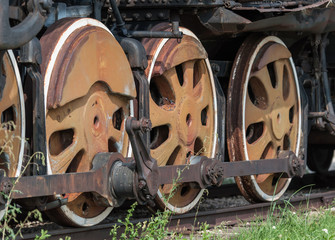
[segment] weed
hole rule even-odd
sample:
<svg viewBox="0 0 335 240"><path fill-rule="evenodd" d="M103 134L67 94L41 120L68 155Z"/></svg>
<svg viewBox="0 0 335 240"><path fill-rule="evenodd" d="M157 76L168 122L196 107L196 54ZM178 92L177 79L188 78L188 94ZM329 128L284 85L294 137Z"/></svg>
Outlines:
<svg viewBox="0 0 335 240"><path fill-rule="evenodd" d="M16 180L12 183L13 187L8 194L1 192L0 197L5 201L4 208L2 211L4 215L1 220L0 227L1 240L14 239L19 235L21 236L21 231L23 227L31 218L36 219L42 222L42 214L36 209L27 213L26 218L22 221L18 221L17 217L21 212L19 206L12 202L11 198L14 193L21 193L17 190L15 190L15 186L22 177L24 173L28 167L31 163L32 159L37 159L41 160L42 164L45 164L45 159L43 153L37 152L31 156L23 168ZM15 123L11 121L2 124L0 128L4 130L4 139L1 139L2 142L0 151L0 155L6 153L10 158L14 158L13 147L14 140L21 140L20 137L8 133L11 131L16 129ZM47 231L41 230L41 236L37 237L37 239L46 239L48 236ZM7 166L1 166L7 168L10 168L9 162L5 162L0 164L7 164ZM9 223L16 224L16 228L14 230Z"/></svg>
<svg viewBox="0 0 335 240"><path fill-rule="evenodd" d="M20 192L17 190L15 190L15 186L26 170L28 166L33 158L40 158L44 163L44 157L43 153L37 152L30 157L27 164L24 167L20 174L13 183L13 187L8 195L3 193L2 194L3 199L7 202L5 204L4 215L2 221L1 228L0 232L2 236L1 240L14 239L19 235L21 236L21 231L24 226L28 221L28 220L32 218L37 220L43 222L42 215L37 209L28 212L24 220L19 222L17 219L17 215L22 213L20 208L14 203L12 203L11 196L15 193ZM8 224L11 222L17 224L16 231Z"/></svg>
<svg viewBox="0 0 335 240"><path fill-rule="evenodd" d="M48 231L47 230L43 230L42 228L41 233L41 235L40 236L36 236L34 240L44 240L50 237L52 235L48 234Z"/></svg>

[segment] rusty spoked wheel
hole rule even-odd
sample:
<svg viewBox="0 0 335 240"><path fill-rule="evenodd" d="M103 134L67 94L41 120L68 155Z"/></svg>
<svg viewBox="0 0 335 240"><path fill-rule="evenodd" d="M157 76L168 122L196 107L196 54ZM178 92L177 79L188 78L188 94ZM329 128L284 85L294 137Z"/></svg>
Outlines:
<svg viewBox="0 0 335 240"><path fill-rule="evenodd" d="M25 135L25 115L24 98L20 75L14 54L11 50L1 53L2 63L0 74L0 111L1 117L0 140L0 169L4 170L6 175L10 177L17 177L20 175L23 159ZM0 203L0 221L5 213L4 207L6 206Z"/></svg>
<svg viewBox="0 0 335 240"><path fill-rule="evenodd" d="M216 102L214 81L206 52L200 42L193 33L186 29L181 28L184 34L183 40L169 39L153 39L143 43L151 60L147 69L147 75L150 82L150 116L153 126L150 138L151 156L157 160L159 166L172 165L190 164L190 156L199 155L210 157L214 156L216 144ZM175 187L169 185L165 185L160 187L156 201L158 207L163 210L167 208L178 214L184 213L190 210L199 200L203 192L189 184L182 184ZM170 193L172 189L175 189L174 193Z"/></svg>
<svg viewBox="0 0 335 240"><path fill-rule="evenodd" d="M56 174L89 171L92 167L92 161L95 155L100 152L120 152L123 156L127 156L129 143L124 124L124 120L130 113L130 97L135 96L135 86L127 83L133 83L131 70L126 57L121 48L113 36L104 25L94 19L65 19L50 27L41 40L43 58L45 63L42 67L45 83L46 129L48 174ZM49 201L54 201L58 198L67 198L69 203L51 211L47 214L55 221L63 225L82 226L89 226L99 223L109 214L112 208L102 204L94 193L79 193L77 194L65 194L61 196L55 196ZM75 184L86 184L84 180Z"/></svg>
<svg viewBox="0 0 335 240"><path fill-rule="evenodd" d="M236 57L233 67L228 90L227 123L228 148L230 161L240 161L275 158L280 150L290 150L298 154L300 145L301 117L300 95L298 81L290 52L285 45L279 38L272 36L266 37L252 36L243 43ZM255 202L276 200L283 194L289 185L290 179L281 177L277 174L263 174L245 177L236 177L236 181L241 191L248 201Z"/></svg>

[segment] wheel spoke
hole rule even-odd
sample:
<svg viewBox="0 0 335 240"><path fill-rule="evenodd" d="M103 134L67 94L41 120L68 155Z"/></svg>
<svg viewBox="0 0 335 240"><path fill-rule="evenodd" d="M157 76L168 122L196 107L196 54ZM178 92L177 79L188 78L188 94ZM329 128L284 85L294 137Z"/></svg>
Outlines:
<svg viewBox="0 0 335 240"><path fill-rule="evenodd" d="M163 77L167 79L171 87L172 88L176 98L176 102L177 101L183 96L183 92L182 87L180 84L177 72L176 67L174 67L163 73Z"/></svg>
<svg viewBox="0 0 335 240"><path fill-rule="evenodd" d="M1 147L4 151L8 152L9 149L9 152L13 152L13 143L15 140L15 136L20 137L17 135L12 131L2 128L0 130L0 149Z"/></svg>
<svg viewBox="0 0 335 240"><path fill-rule="evenodd" d="M197 104L194 106L201 110L208 106L213 100L212 98L213 94L211 89L210 80L205 76L203 76L198 84L195 86L194 91L194 97Z"/></svg>
<svg viewBox="0 0 335 240"><path fill-rule="evenodd" d="M263 68L256 72L252 73L251 78L254 77L258 78L261 82L265 89L265 92L268 98L268 102L273 102L273 100L276 96L276 91L273 87L271 81L271 80L268 69L267 67L263 67ZM257 99L257 96L256 97Z"/></svg>
<svg viewBox="0 0 335 240"><path fill-rule="evenodd" d="M270 134L268 130L266 128L265 131L261 137L256 141L251 144L247 143L247 147L248 151L249 160L256 160L260 159L265 149L272 139Z"/></svg>
<svg viewBox="0 0 335 240"><path fill-rule="evenodd" d="M124 133L123 135L125 122L125 114L124 112L126 108L122 102L122 101L115 97L108 96L110 97L104 97L104 102L103 104L104 108L104 112L107 116L107 128L108 134L107 132L108 137L112 137L116 142L122 141L123 139ZM113 116L115 115L117 111L121 111L119 115L117 116ZM118 123L112 122L114 121L119 121ZM115 118L115 120L112 119Z"/></svg>
<svg viewBox="0 0 335 240"><path fill-rule="evenodd" d="M213 137L213 133L210 133L210 128L209 124L208 126L201 125L199 128L198 133L198 138L204 143L209 142Z"/></svg>
<svg viewBox="0 0 335 240"><path fill-rule="evenodd" d="M297 134L298 129L293 125L295 124L289 124L285 133L286 133L288 139L287 140L288 142L286 147L289 147L289 149L285 149L285 150L289 150L294 151L296 150L296 137L298 133ZM281 145L284 146L284 143Z"/></svg>
<svg viewBox="0 0 335 240"><path fill-rule="evenodd" d="M284 61L286 60L279 60L275 62L274 61L274 66L276 78L276 82L277 84L276 89L278 92L279 96L283 97L283 81L286 81L286 79L284 79Z"/></svg>
<svg viewBox="0 0 335 240"><path fill-rule="evenodd" d="M176 113L175 109L168 109L168 106L157 106L151 99L150 104L150 115L151 115L150 119L152 123L153 127L158 126L164 125L173 124L176 122Z"/></svg>
<svg viewBox="0 0 335 240"><path fill-rule="evenodd" d="M50 161L52 162L51 166L53 174L54 173L64 173L70 164L71 162L79 152L80 151L85 148L84 147L83 136L79 136L74 138L72 144L66 148L66 149L56 156L52 156L50 157Z"/></svg>
<svg viewBox="0 0 335 240"><path fill-rule="evenodd" d="M249 95L248 93L246 97L245 114L245 124L246 128L250 125L254 123L260 122L265 120L265 117L267 113L267 110L264 110L259 108L252 103L250 99Z"/></svg>
<svg viewBox="0 0 335 240"><path fill-rule="evenodd" d="M183 146L180 150L177 157L174 165L180 165L189 164L189 160L190 156L194 155L194 143L189 146Z"/></svg>
<svg viewBox="0 0 335 240"><path fill-rule="evenodd" d="M19 99L17 93L17 86L14 86L14 84L7 80L6 84L4 89L2 98L0 102L0 113L1 113L10 107L19 103Z"/></svg>
<svg viewBox="0 0 335 240"><path fill-rule="evenodd" d="M166 165L170 157L173 153L179 144L179 142L177 138L176 138L174 134L170 134L169 138L158 147L156 149L152 149L151 152L152 157L158 161L158 165L161 166L162 166Z"/></svg>
<svg viewBox="0 0 335 240"><path fill-rule="evenodd" d="M184 84L183 85L184 93L188 94L192 94L193 90L194 78L194 74L195 68L194 70L195 65L195 61L188 61L182 64L183 68L184 75L183 73Z"/></svg>
<svg viewBox="0 0 335 240"><path fill-rule="evenodd" d="M51 136L50 135L55 132L68 129L73 129L80 125L84 119L83 113L84 111L84 107L85 107L81 100L77 99L73 104L68 104L62 107L55 109L50 110L48 111L46 123L47 123L47 135Z"/></svg>
<svg viewBox="0 0 335 240"><path fill-rule="evenodd" d="M294 89L294 86L291 86L289 90L289 92L286 100L284 102L286 107L287 105L288 109L295 105L297 101L296 89ZM291 85L291 80L290 83Z"/></svg>
<svg viewBox="0 0 335 240"><path fill-rule="evenodd" d="M4 145L5 144L8 142L12 142L16 140L14 139L20 140L21 136L20 137L21 129L20 124L22 123L19 123L14 127L12 123L4 123L0 129L0 144L2 141ZM14 151L14 149L11 149L11 151ZM13 128L15 127L15 129Z"/></svg>
<svg viewBox="0 0 335 240"><path fill-rule="evenodd" d="M265 181L270 177L272 177L273 174L269 173L270 174L260 174L255 177L256 178L256 182L259 184L264 182Z"/></svg>
<svg viewBox="0 0 335 240"><path fill-rule="evenodd" d="M115 142L119 142L123 140L123 136L124 136L123 132L121 132L121 131L117 129L112 126L109 126L108 129L108 138L112 138Z"/></svg>
<svg viewBox="0 0 335 240"><path fill-rule="evenodd" d="M293 73L292 69L289 65L289 63L287 60L284 65L284 75L283 80L284 78L285 82L283 81L282 91L283 91L282 95L283 97L285 106L289 107L289 108L296 104L297 100L297 95L296 82L295 82Z"/></svg>

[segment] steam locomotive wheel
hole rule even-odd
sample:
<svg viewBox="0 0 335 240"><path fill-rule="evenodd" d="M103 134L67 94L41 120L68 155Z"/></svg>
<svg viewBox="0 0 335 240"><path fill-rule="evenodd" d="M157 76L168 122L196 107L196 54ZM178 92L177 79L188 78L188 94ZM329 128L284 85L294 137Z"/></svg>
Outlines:
<svg viewBox="0 0 335 240"><path fill-rule="evenodd" d="M169 39L152 39L144 43L150 60L147 74L150 82L150 118L152 122L153 128L151 132L151 154L158 162L158 166L173 165L190 164L190 156L199 155L210 157L214 156L216 144L216 103L214 81L208 59L205 51L200 42L193 33L186 29L180 28L184 35L183 40ZM178 214L182 214L192 209L199 200L203 192L189 184L180 184L176 188L172 194L173 185L164 185L159 189L158 196L155 200L160 209L168 209Z"/></svg>
<svg viewBox="0 0 335 240"><path fill-rule="evenodd" d="M262 37L252 36L243 43L236 57L233 67L228 90L227 123L228 147L230 161L244 161L262 159L276 158L280 150L290 150L298 154L300 144L301 118L300 95L298 81L290 52L282 41L276 37ZM236 177L235 179L241 191L248 201L255 202L276 200L284 193L290 183L290 179L281 177L277 174L263 174L245 177Z"/></svg>
<svg viewBox="0 0 335 240"><path fill-rule="evenodd" d="M0 109L1 117L0 140L0 169L4 170L7 176L12 177L18 177L20 174L23 159L25 135L25 116L24 99L19 70L13 52L10 50L1 55L2 61L0 80ZM0 221L5 213L5 205L0 203Z"/></svg>
<svg viewBox="0 0 335 240"><path fill-rule="evenodd" d="M133 82L129 64L121 48L113 36L100 22L90 19L70 20L61 21L50 28L41 41L43 55L46 61L42 69L44 73L45 87L46 118L47 160L49 174L57 174L73 172L86 172L92 168L92 161L95 155L100 152L120 152L123 156L127 156L128 148L128 139L125 133L124 119L130 114L130 107L129 98L116 92L121 85L129 79ZM62 196L56 196L51 199L52 202L57 198L68 198L68 203L54 210L48 211L48 215L55 221L61 224L76 226L90 226L99 223L111 212L112 208L101 204L93 193L79 193L77 194L66 194ZM77 184L86 184L85 179ZM51 46L47 44L55 44Z"/></svg>

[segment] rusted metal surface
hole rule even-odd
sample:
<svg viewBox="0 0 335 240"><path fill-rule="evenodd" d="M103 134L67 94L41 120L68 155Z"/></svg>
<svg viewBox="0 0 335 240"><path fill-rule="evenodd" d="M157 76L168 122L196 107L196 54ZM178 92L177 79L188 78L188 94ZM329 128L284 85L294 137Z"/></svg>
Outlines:
<svg viewBox="0 0 335 240"><path fill-rule="evenodd" d="M59 194L85 192L95 192L107 199L109 205L113 206L117 203L110 193L109 175L115 162L125 160L119 153L100 153L96 155L94 160L92 170L87 172L49 175L39 176L27 176L19 178L11 178L0 175L1 179L1 190L6 194L13 190L19 190L11 192L11 198L16 199L44 196L49 196ZM86 184L77 184L80 182L84 182Z"/></svg>
<svg viewBox="0 0 335 240"><path fill-rule="evenodd" d="M92 162L95 155L100 152L120 152L123 156L127 156L129 143L125 130L124 121L126 117L130 115L130 108L129 97L135 97L135 86L127 59L122 49L111 33L106 30L104 25L94 20L78 19L69 19L59 22L47 32L41 41L44 64L42 68L44 76L46 107L46 129L48 173L59 174L67 172L88 172L92 167ZM74 212L75 218L90 219L98 218L102 220L99 216L107 211L105 207L100 206L94 201L94 197L90 192L64 195L68 200L67 209L62 208L55 210L50 213L55 219L67 224L80 225L70 216L64 216L64 212L69 211Z"/></svg>
<svg viewBox="0 0 335 240"><path fill-rule="evenodd" d="M205 50L200 43L201 42L190 36L185 35L182 40L175 39L171 39L164 45L159 54L155 63L154 68L152 73L152 77L156 76L161 75L168 70L188 61L199 59L207 59L207 54ZM147 52L149 56L153 54L151 52Z"/></svg>
<svg viewBox="0 0 335 240"><path fill-rule="evenodd" d="M254 6L250 6L252 4L249 4L249 6L237 6L232 8L234 10L253 10L258 11L263 13L268 12L296 12L305 10L313 8L322 7L320 6L325 5L330 2L327 0L323 0L313 3L304 3L307 5L299 4L298 2L294 1L290 2L288 1L277 3L266 3L258 4L260 5L254 4Z"/></svg>
<svg viewBox="0 0 335 240"><path fill-rule="evenodd" d="M168 1L164 0L158 0L153 2L149 1L142 1L130 0L128 1L121 1L119 6L122 11L129 9L144 8L160 8L158 7L169 9L178 8L182 8L186 9L188 8L209 9L214 8L223 7L236 10L256 10L262 12L268 11L279 12L286 12L299 11L310 8L321 7L329 2L325 0L313 1L314 0L291 1L284 1L280 2L270 1L250 1L240 0L236 1L226 0L218 0L214 1L210 0L190 0L186 1L172 0ZM154 19L154 16L150 17Z"/></svg>
<svg viewBox="0 0 335 240"><path fill-rule="evenodd" d="M114 37L103 27L93 26L94 22L85 23L85 19L75 20L63 19L51 26L41 39L42 53L43 62L41 68L44 75L50 70L50 81L47 102L47 108L53 108L64 105L73 100L86 95L92 85L96 82L100 81L105 82L112 92L131 97L135 97L136 93L135 86L128 61L122 49Z"/></svg>
<svg viewBox="0 0 335 240"><path fill-rule="evenodd" d="M42 28L44 24L46 12L51 8L52 2L51 0L47 0L39 1L36 0L30 1L30 10L27 16L21 23L14 27L11 27L9 20L10 19L9 0L1 0L0 3L0 49L12 49L17 48L21 46L29 41L37 35Z"/></svg>
<svg viewBox="0 0 335 240"><path fill-rule="evenodd" d="M309 9L305 11L301 11L287 14L278 17L274 17L270 19L265 19L253 22L252 24L246 25L242 32L268 31L270 29L273 31L287 31L292 32L296 31L300 32L317 33L329 32L334 31L335 27L335 19L334 8L316 8L314 9Z"/></svg>
<svg viewBox="0 0 335 240"><path fill-rule="evenodd" d="M9 51L0 51L0 171L3 171L6 176L13 177L17 177L21 172L24 151L26 123L25 118L24 97L22 88L20 75L16 61L13 53L10 49ZM4 202L0 200L0 221L5 213L4 206Z"/></svg>
<svg viewBox="0 0 335 240"><path fill-rule="evenodd" d="M204 157L193 157L193 160L198 163L189 165L173 166L167 166L159 168L160 184L164 184L176 182L195 182L202 188L206 188L210 186L220 186L224 178L227 178L237 176L248 176L256 174L260 175L264 174L271 175L284 173L283 178L303 175L303 161L297 158L293 152L284 151L279 153L278 158L245 161L225 162L221 162L217 160ZM181 179L177 179L179 175Z"/></svg>
<svg viewBox="0 0 335 240"><path fill-rule="evenodd" d="M251 159L260 159L275 158L280 150L291 150L298 153L300 137L300 100L297 87L298 87L293 70L294 66L290 62L290 53L282 43L275 38L270 37L266 39L255 37L251 37L244 42L237 55L233 68L229 85L228 97L227 126L227 138L230 161L243 161ZM275 198L282 194L287 187L289 182L288 178L280 178L275 174L263 174L249 177L236 178L236 181L245 197L250 201L255 201L266 200L267 196L272 196L275 192Z"/></svg>
<svg viewBox="0 0 335 240"><path fill-rule="evenodd" d="M251 32L266 32L270 31L289 32L295 32L312 34L328 32L331 32L335 30L335 19L334 8L317 8L311 5L302 7L307 9L290 12L283 15L259 20L248 19L230 10L221 7L199 12L197 16L201 24L210 31L213 35L227 35ZM254 7L254 11L267 12L281 12L287 10L280 8L272 8L268 9L264 8L260 7ZM236 6L237 11L241 6ZM250 11L249 7L247 11Z"/></svg>
<svg viewBox="0 0 335 240"><path fill-rule="evenodd" d="M21 169L21 165L23 160L23 151L25 124L25 119L23 105L23 95L20 76L18 72L16 63L12 56L9 55L9 52L1 52L0 55L1 60L0 62L1 66L0 77L1 84L0 95L0 112L1 116L0 137L0 147L1 151L0 158L0 169L4 169L7 176L13 177L18 176Z"/></svg>
<svg viewBox="0 0 335 240"><path fill-rule="evenodd" d="M222 162L218 160L198 156L192 157L193 164L189 165L174 165L157 167L154 159L151 159L149 155L145 156L144 151L143 142L138 141L139 134L135 140L133 132L129 131L131 135L132 142L137 143L135 149L136 165L139 170L135 172L132 160L123 158L121 154L117 153L99 153L94 157L92 170L85 173L73 173L15 178L6 177L3 169L0 173L0 190L6 194L15 189L11 196L14 199L45 196L68 193L89 192L94 191L108 200L110 206L118 206L118 198L125 198L118 192L125 192L129 198L137 198L141 191L144 191L144 199L156 194L159 186L163 184L182 183L197 183L200 188L206 188L210 186L220 186L224 178L257 174L274 173L285 173L285 176L291 177L296 176L302 176L303 172L303 161L297 158L293 152L288 151L284 151L279 154L279 158L253 161ZM123 186L119 189L118 182L121 186L123 181L127 181L129 176L131 185L137 184L134 189L126 186L130 191L127 192ZM116 170L121 167L120 162L125 168L129 168L129 172L115 176ZM88 184L82 185L76 184L81 178ZM129 126L136 124L136 120L129 122ZM70 196L67 194L67 201L71 201ZM142 199L137 199L140 203L146 201ZM139 155L142 154L143 158Z"/></svg>
<svg viewBox="0 0 335 240"><path fill-rule="evenodd" d="M187 163L192 155L212 156L215 135L214 131L216 114L215 111L214 88L210 69L206 62L207 54L200 42L186 30L182 39L170 39L144 40L143 42L147 52L149 65L146 71L150 85L150 118L152 122L153 129L151 135L151 156L157 160L159 166L170 165L179 165ZM176 192L169 202L171 206L177 212L184 207L192 205L198 200L199 193L199 189L193 189L189 184L183 184L178 187ZM172 185L165 185L160 189L159 196L170 193ZM169 31L169 25L164 24L154 27L152 31ZM157 203L162 209L166 208L166 204L158 196Z"/></svg>
<svg viewBox="0 0 335 240"><path fill-rule="evenodd" d="M273 205L270 203L261 203L259 204L252 204L244 206L224 209L219 209L173 216L168 224L169 230L180 231L194 230L194 227L200 226L203 223L207 223L212 227L224 223L228 226L238 224L241 220L246 221L252 221L257 216L265 218L269 213L273 211ZM70 228L59 230L47 231L52 236L48 239L56 239L63 238L66 236L70 236L72 240L96 239L111 239L110 230L115 224L120 226L119 233L124 232L124 226L119 223L112 223L110 224L105 224L83 229L76 229ZM323 193L311 194L307 196L294 198L290 199L290 206L293 208L318 208L322 206L327 206L332 202L335 197L335 191L329 191L331 192ZM139 222L149 221L148 217L147 218L136 219L131 222L135 225ZM35 234L25 234L22 239L35 239ZM279 201L275 205L284 207L286 203Z"/></svg>
<svg viewBox="0 0 335 240"><path fill-rule="evenodd" d="M131 144L135 161L137 179L135 183L136 187L135 194L137 201L143 204L149 203L149 205L155 205L152 201L156 195L157 192L160 185L158 180L159 176L157 161L150 156L150 150L142 138L142 134L150 131L152 126L150 120L142 118L141 120L137 121L136 118L128 117L126 124L126 128ZM126 176L123 177L126 178Z"/></svg>

